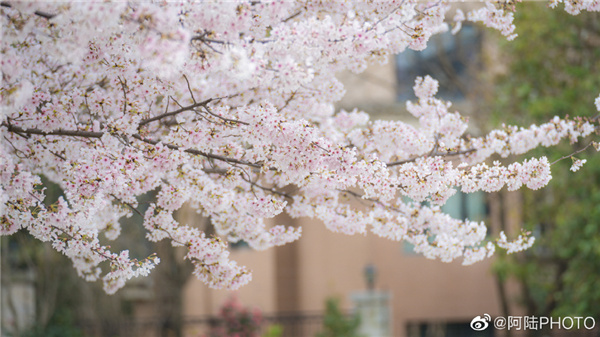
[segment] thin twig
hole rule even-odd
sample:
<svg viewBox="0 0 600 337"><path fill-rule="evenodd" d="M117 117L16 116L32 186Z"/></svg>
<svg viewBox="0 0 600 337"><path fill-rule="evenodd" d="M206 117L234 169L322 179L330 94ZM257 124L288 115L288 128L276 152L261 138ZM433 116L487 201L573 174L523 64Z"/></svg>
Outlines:
<svg viewBox="0 0 600 337"><path fill-rule="evenodd" d="M126 114L127 102L127 98L126 85L127 84L122 81L120 76L117 77L121 85L123 91L124 99L123 114Z"/></svg>
<svg viewBox="0 0 600 337"><path fill-rule="evenodd" d="M257 168L263 167L259 164L233 158L226 157L219 155L206 153L195 149L187 149L183 151L193 155L205 156L204 157L218 160L226 162L244 165ZM133 134L132 137L146 143L153 145L157 145L161 141L145 138L137 134ZM166 143L163 143L164 146L172 150L178 150L181 148L178 146Z"/></svg>
<svg viewBox="0 0 600 337"><path fill-rule="evenodd" d="M12 146L15 151L15 154L18 158L23 159L30 157L26 154L26 153L19 149L5 136L4 135L4 139ZM22 155L22 156L18 154L21 153Z"/></svg>
<svg viewBox="0 0 600 337"><path fill-rule="evenodd" d="M575 155L580 153L586 150L592 145L594 144L594 141L591 142L583 148L572 153L568 155L566 155L550 163L550 165L553 165L565 159L570 158Z"/></svg>
<svg viewBox="0 0 600 337"><path fill-rule="evenodd" d="M43 144L40 142L36 142L40 145L46 150L55 156L63 160L63 161L67 161L67 159L63 156L59 154L58 154L53 151L49 149Z"/></svg>
<svg viewBox="0 0 600 337"><path fill-rule="evenodd" d="M354 197L363 200L369 201L373 203L378 204L383 207L387 209L390 209L397 212L401 212L401 210L392 206L388 205L384 203L379 200L370 198L364 198L364 195L354 192L350 190L345 189L343 190L337 190L340 192L344 193L349 194Z"/></svg>
<svg viewBox="0 0 600 337"><path fill-rule="evenodd" d="M113 194L110 194L110 196L111 196L118 202L129 207L130 209L139 215L143 218L144 218L144 216L139 210L134 207L129 203L121 200Z"/></svg>
<svg viewBox="0 0 600 337"><path fill-rule="evenodd" d="M187 84L187 87L190 93L192 99L195 105L196 103L197 105L197 102L194 97L189 81L186 75L184 74L183 76Z"/></svg>
<svg viewBox="0 0 600 337"><path fill-rule="evenodd" d="M419 156L403 160L387 163L386 164L387 167L391 167L400 165L416 161L416 158L417 159L429 156L453 156L467 154L471 153L476 151L476 149L467 149L469 150L464 150L451 152L441 153L437 152L428 154L428 155L423 156Z"/></svg>
<svg viewBox="0 0 600 337"><path fill-rule="evenodd" d="M285 23L293 19L301 14L302 14L302 10L299 10L299 11L293 14L287 18L282 21L284 23Z"/></svg>
<svg viewBox="0 0 600 337"><path fill-rule="evenodd" d="M204 106L216 99L211 98L201 102L193 104L189 106L185 107L181 107L180 109L170 112L166 112L162 114L158 115L154 117L141 120L139 124L140 127L152 122L159 120L160 120L167 117L176 115L182 112L189 111L201 106ZM168 100L172 100L178 104L179 106L179 103L169 96Z"/></svg>
<svg viewBox="0 0 600 337"><path fill-rule="evenodd" d="M284 105L280 108L277 110L281 111L286 108L289 104L294 98L296 94L296 91L293 91L288 99L286 100Z"/></svg>
<svg viewBox="0 0 600 337"><path fill-rule="evenodd" d="M212 112L207 106L203 106L203 107L206 111L209 114L226 122L235 123L237 124L250 125L249 123L233 119L228 119L230 118L223 117Z"/></svg>
<svg viewBox="0 0 600 337"><path fill-rule="evenodd" d="M241 178L253 186L255 186L263 190L277 195L282 196L291 200L293 200L292 196L286 193L278 191L273 188L268 188L254 182L247 180L243 177Z"/></svg>

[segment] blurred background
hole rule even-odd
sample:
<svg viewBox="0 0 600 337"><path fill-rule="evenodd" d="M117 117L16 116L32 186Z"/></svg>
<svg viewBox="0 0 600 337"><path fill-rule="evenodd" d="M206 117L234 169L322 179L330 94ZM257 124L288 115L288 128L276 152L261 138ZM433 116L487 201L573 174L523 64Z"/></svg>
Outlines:
<svg viewBox="0 0 600 337"><path fill-rule="evenodd" d="M493 258L471 266L428 260L414 253L410 245L381 239L372 235L352 236L331 233L317 221L279 216L272 223L303 227L302 240L263 252L252 251L242 242L232 245L232 259L252 269L254 281L237 292L210 290L191 275L192 266L182 259L183 253L166 242L147 243L139 215L124 220L122 237L109 244L115 249L128 246L133 257L157 252L162 261L150 277L134 280L114 296L105 295L99 284L88 283L78 278L69 261L51 248L21 233L1 239L1 336L30 337L136 336L153 337L281 336L316 337L352 336L380 337L527 336L600 336L600 160L593 147L576 155L588 162L577 174L569 171L572 159L563 160L552 167L553 179L548 187L538 191L457 194L442 208L456 218L485 221L492 239L502 230L516 236L523 227L535 234L537 243L528 251L509 256L499 251ZM338 108L365 110L375 119L412 121L403 104L413 98L414 77L429 74L440 81L439 97L452 101L454 109L469 117L472 135L481 135L503 123L525 126L550 120L554 116L595 116L594 99L600 91L600 14L586 12L574 17L561 10L549 10L544 3L526 3L518 5L516 24L519 38L507 43L497 32L466 24L457 35L446 33L433 38L424 52L407 51L390 59L387 65L374 65L362 74L339 73L348 93ZM476 316L594 317L595 329L586 329L472 330L470 323ZM566 144L536 151L528 156L547 156L550 162L581 149L585 144ZM179 220L211 233L210 219L200 218L194 211L184 208L177 215ZM62 191L49 182L47 204L55 203ZM152 199L152 195L140 197L140 206Z"/></svg>

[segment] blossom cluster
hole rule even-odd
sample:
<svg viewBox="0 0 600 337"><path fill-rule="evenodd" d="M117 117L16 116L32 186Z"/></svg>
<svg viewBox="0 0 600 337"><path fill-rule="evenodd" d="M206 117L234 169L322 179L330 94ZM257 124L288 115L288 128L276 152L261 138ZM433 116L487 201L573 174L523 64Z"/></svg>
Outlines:
<svg viewBox="0 0 600 337"><path fill-rule="evenodd" d="M23 229L68 256L81 276L89 280L102 279L107 292L116 292L130 278L147 274L159 261L158 257L132 258L128 251L112 252L104 242L119 237L121 217L142 216L149 241L167 240L188 250L185 256L195 267L194 274L211 287L235 289L250 281L250 271L229 259L227 243L243 240L256 249L265 249L298 240L302 229L276 224L278 214L319 219L331 230L347 234L370 233L394 240L407 240L424 256L449 261L462 257L469 264L490 256L497 246L487 241L484 223L454 219L439 209L458 189L465 192L544 187L552 177L548 158L530 158L515 163L488 162L526 153L539 146L552 146L564 139L574 142L598 132L597 120L555 118L547 123L525 128L505 125L481 137L468 136L468 120L436 96L438 84L432 77L417 78L414 89L417 100L406 104L416 123L397 121L370 121L368 114L358 111L336 111L333 104L342 98L345 90L335 74L343 70L362 72L371 62L387 62L389 56L407 49L423 50L431 36L450 29L445 15L452 9L448 3L394 0L367 2L299 1L196 3L2 2L0 19L3 35L0 43L2 76L0 124L0 234L9 235ZM466 13L458 10L453 20L455 34L464 19L482 23L513 39L512 9L494 1ZM188 205L212 222L217 236L207 236L193 223L179 223L173 213ZM46 205L40 174L59 185L65 195L56 204ZM524 236L511 243L503 235L496 245L514 252L531 245L531 238ZM597 2L566 2L567 11L598 10ZM140 212L137 197L152 191L156 196L145 213ZM584 160L573 163L575 171Z"/></svg>

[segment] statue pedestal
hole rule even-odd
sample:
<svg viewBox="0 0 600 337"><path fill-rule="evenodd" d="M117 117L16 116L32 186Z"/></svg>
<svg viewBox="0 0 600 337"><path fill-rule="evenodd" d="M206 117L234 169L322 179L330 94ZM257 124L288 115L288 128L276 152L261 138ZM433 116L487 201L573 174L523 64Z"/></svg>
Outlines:
<svg viewBox="0 0 600 337"><path fill-rule="evenodd" d="M354 313L360 317L360 323L359 334L370 337L391 337L390 321L391 317L390 308L390 304L391 294L388 292L374 291L368 291L364 292L360 292L352 293L350 297L354 307Z"/></svg>

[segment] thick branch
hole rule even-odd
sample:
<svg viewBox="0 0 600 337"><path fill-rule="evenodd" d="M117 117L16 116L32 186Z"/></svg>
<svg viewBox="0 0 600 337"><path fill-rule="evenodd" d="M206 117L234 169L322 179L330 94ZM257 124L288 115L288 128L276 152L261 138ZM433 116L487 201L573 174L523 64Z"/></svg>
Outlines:
<svg viewBox="0 0 600 337"><path fill-rule="evenodd" d="M37 129L24 129L20 127L2 123L0 125L6 127L9 132L17 133L41 135L46 136L69 136L89 138L100 138L106 133L102 132L96 132L80 130L65 130L61 129L50 131L45 131ZM233 158L229 158L224 156L206 153L195 149L187 149L183 151L193 155L198 155L226 162L244 165L257 168L263 167L259 164ZM145 138L135 133L131 137L152 145L157 145L161 141ZM179 150L180 147L170 144L163 144L168 148L174 150Z"/></svg>
<svg viewBox="0 0 600 337"><path fill-rule="evenodd" d="M4 122L0 125L7 128L9 132L26 134L30 134L48 136L68 136L90 138L101 138L104 134L104 132L97 132L81 130L67 130L59 129L51 131L45 131L37 129L24 129L20 127L8 124Z"/></svg>
<svg viewBox="0 0 600 337"><path fill-rule="evenodd" d="M42 17L49 20L56 16L56 14L52 14L40 11L35 11L34 14L38 16ZM6 2L0 2L0 6L3 7L12 8L12 6L10 3Z"/></svg>

